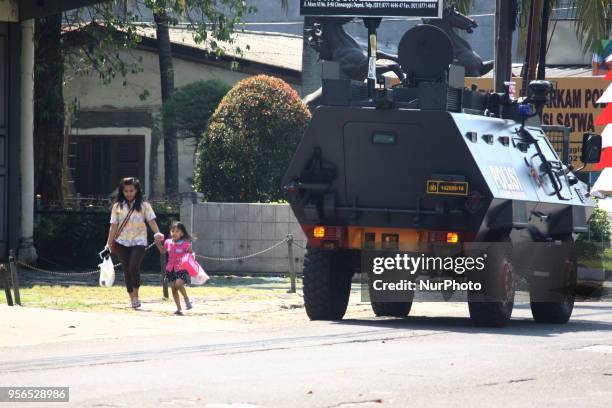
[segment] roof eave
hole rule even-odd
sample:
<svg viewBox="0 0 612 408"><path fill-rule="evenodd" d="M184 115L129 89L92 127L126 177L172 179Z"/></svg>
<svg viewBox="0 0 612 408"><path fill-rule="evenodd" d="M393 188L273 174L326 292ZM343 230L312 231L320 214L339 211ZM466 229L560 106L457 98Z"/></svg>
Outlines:
<svg viewBox="0 0 612 408"><path fill-rule="evenodd" d="M19 8L18 15L20 21L47 16L78 8L92 5L98 3L104 2L109 0L42 0L44 1L36 0L19 0Z"/></svg>

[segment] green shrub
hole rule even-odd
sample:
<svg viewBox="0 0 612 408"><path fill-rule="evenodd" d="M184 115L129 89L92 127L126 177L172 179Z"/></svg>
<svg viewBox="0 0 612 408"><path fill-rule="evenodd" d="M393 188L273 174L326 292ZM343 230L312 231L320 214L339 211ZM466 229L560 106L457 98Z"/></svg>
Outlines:
<svg viewBox="0 0 612 408"><path fill-rule="evenodd" d="M599 268L603 266L603 261L606 248L608 248L611 234L612 227L606 210L596 207L593 212L588 222L589 232L579 235L576 242L577 253L583 264L587 264L591 267Z"/></svg>
<svg viewBox="0 0 612 408"><path fill-rule="evenodd" d="M297 94L287 83L277 78L261 75L245 79L240 82L225 96L210 120L207 130L198 147L196 169L194 179L194 189L204 194L206 200L222 202L267 202L283 199L281 179L310 119L310 113Z"/></svg>
<svg viewBox="0 0 612 408"><path fill-rule="evenodd" d="M170 129L175 130L179 136L186 137L193 137L199 139L206 129L208 121L222 99L230 88L226 83L218 80L206 80L193 82L175 90L170 100L165 103L162 108L163 119Z"/></svg>
<svg viewBox="0 0 612 408"><path fill-rule="evenodd" d="M612 226L609 219L607 211L596 206L588 222L589 232L585 234L581 234L578 238L578 241L592 241L594 242L608 244L610 240L612 230Z"/></svg>

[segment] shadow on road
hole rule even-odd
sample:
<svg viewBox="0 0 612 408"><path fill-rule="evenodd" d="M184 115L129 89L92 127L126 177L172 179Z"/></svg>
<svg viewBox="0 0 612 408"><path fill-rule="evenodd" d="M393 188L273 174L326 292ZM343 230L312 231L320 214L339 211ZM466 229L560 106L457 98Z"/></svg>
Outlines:
<svg viewBox="0 0 612 408"><path fill-rule="evenodd" d="M587 316L605 314L612 316L612 305L575 305L575 316L566 324L545 324L537 323L531 319L521 318L513 318L507 327L501 328L480 327L474 326L468 317L444 317L410 316L402 318L351 319L334 322L334 324L342 325L396 329L425 330L480 334L484 333L500 335L519 336L530 336L549 337L567 333L612 331L612 321L601 321L583 320ZM583 309L594 309L600 311L593 313L579 313Z"/></svg>

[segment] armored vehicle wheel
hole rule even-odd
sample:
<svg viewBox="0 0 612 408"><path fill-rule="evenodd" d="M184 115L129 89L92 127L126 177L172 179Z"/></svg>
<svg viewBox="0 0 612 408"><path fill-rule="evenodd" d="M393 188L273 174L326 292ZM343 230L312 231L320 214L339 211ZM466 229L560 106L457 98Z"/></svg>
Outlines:
<svg viewBox="0 0 612 408"><path fill-rule="evenodd" d="M376 316L383 317L383 316L392 317L405 317L409 314L412 305L412 301L406 302L373 302L372 300L371 305L372 309Z"/></svg>
<svg viewBox="0 0 612 408"><path fill-rule="evenodd" d="M400 317L398 318L406 317L409 313L412 306L414 295L414 291L405 291L400 299L393 299L398 301L388 301L389 299L384 296L381 298L373 288L373 282L374 280L373 275L369 275L370 283L368 287L371 307L375 315L379 317Z"/></svg>
<svg viewBox="0 0 612 408"><path fill-rule="evenodd" d="M478 292L468 292L468 302L470 317L473 323L480 326L497 327L504 327L509 323L513 310L515 290L515 279L512 260L512 245L507 233L492 235L487 241L492 243L487 251L487 259L485 263L485 269L479 273L482 290Z"/></svg>
<svg viewBox="0 0 612 408"><path fill-rule="evenodd" d="M551 293L550 290L553 285L554 279L549 279L550 284L544 287L534 285L530 288L531 308L533 318L536 322L541 323L564 324L568 322L572 314L576 295L575 291L577 278L577 265L576 254L573 247L572 235L561 237L561 241L570 245L571 252L567 255L563 261L563 265L557 266L563 269L560 283L562 288L558 293ZM537 292L544 290L547 292L545 296L548 298L552 296L554 300L559 301L543 302L533 301L533 299L538 299L543 295Z"/></svg>
<svg viewBox="0 0 612 408"><path fill-rule="evenodd" d="M306 313L311 320L340 320L345 314L348 304L350 294L352 274L351 257L341 252L322 251L318 248L309 248L304 259L303 282L303 288Z"/></svg>

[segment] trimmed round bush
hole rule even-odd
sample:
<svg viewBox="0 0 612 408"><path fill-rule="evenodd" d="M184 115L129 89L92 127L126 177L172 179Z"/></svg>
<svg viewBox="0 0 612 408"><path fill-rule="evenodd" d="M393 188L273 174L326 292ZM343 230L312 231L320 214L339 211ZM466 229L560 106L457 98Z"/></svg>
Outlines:
<svg viewBox="0 0 612 408"><path fill-rule="evenodd" d="M196 81L176 89L172 95L171 99L163 105L162 110L164 121L168 126L168 128L178 132L179 136L186 137L194 137L199 139L206 129L209 120L222 98L226 95L230 88L226 83L218 80L207 80L203 81Z"/></svg>
<svg viewBox="0 0 612 408"><path fill-rule="evenodd" d="M228 92L219 105L211 118L207 129L198 147L194 186L195 190L201 192L208 201L227 202L267 202L276 201L284 198L281 186L281 179L310 120L310 113L299 97L296 91L281 79L263 75L244 79Z"/></svg>

